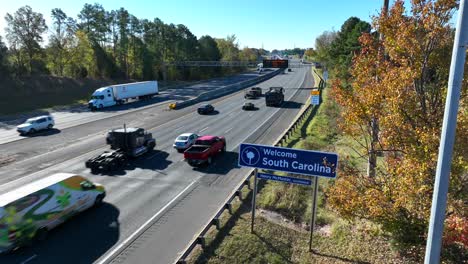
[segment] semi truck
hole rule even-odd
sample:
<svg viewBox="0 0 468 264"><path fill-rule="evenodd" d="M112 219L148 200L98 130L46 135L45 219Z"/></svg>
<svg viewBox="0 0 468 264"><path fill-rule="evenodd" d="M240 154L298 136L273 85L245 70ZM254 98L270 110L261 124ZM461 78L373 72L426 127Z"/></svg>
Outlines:
<svg viewBox="0 0 468 264"><path fill-rule="evenodd" d="M113 170L125 165L130 158L138 157L154 149L156 145L156 141L152 136L152 134L147 132L142 128L134 128L130 127L126 129L125 125L124 128L110 130L107 135L106 139L106 143L111 146L111 150L107 151L87 160L85 163L86 167L91 169L92 172L104 171L105 172Z"/></svg>
<svg viewBox="0 0 468 264"><path fill-rule="evenodd" d="M105 87L100 88L94 91L88 104L89 108L92 110L102 109L103 108L126 103L130 99L146 100L151 98L159 93L157 81L147 81L143 82L139 82L123 84L113 85Z"/></svg>
<svg viewBox="0 0 468 264"><path fill-rule="evenodd" d="M199 166L205 164L210 165L212 162L213 157L221 153L226 151L226 141L224 137L205 135L207 136L202 136L197 139L193 145L184 152L184 157L187 162L192 166Z"/></svg>
<svg viewBox="0 0 468 264"><path fill-rule="evenodd" d="M266 92L265 95L266 106L281 106L284 101L284 88L282 87L271 87L270 86L269 91Z"/></svg>
<svg viewBox="0 0 468 264"><path fill-rule="evenodd" d="M34 240L44 240L51 229L66 221L71 217L91 207L100 205L106 195L104 187L100 184L94 183L79 175L67 173L57 173L38 180L34 181L5 193L0 195L0 253L7 253L22 246L29 244Z"/></svg>

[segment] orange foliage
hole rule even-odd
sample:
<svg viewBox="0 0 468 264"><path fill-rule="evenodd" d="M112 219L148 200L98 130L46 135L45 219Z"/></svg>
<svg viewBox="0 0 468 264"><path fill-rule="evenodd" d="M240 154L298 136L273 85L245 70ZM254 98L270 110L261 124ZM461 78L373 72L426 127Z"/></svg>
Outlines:
<svg viewBox="0 0 468 264"><path fill-rule="evenodd" d="M400 233L398 239L411 243L423 241L429 219L444 109L454 31L448 24L456 6L455 0L413 0L411 14L407 13L401 0L395 2L387 16L375 17L373 25L384 37L382 42L373 34L365 34L360 37L361 52L355 56L351 72L350 87L343 87L340 81L333 82L333 96L341 108L341 128L344 133L355 138L362 147L359 154L367 156L371 134L371 119L376 118L379 123L379 138L378 147L385 155L380 159L377 176L370 179L351 166L342 166L340 176L328 193L328 200L333 207L344 216L353 217L357 216L377 221L393 234ZM467 222L468 212L464 206L467 201L468 135L468 101L466 96L468 85L465 77L459 111L456 143L452 167L450 191L447 212ZM416 233L406 232L413 227Z"/></svg>

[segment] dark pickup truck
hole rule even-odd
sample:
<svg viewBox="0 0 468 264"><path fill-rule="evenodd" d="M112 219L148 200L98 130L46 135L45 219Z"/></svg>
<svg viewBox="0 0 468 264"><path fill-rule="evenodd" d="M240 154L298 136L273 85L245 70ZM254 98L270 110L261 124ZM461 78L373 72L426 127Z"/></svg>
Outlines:
<svg viewBox="0 0 468 264"><path fill-rule="evenodd" d="M203 164L211 164L214 156L222 152L226 152L226 141L224 137L212 136L202 136L197 139L193 145L184 152L184 157L187 162L192 166L199 166Z"/></svg>

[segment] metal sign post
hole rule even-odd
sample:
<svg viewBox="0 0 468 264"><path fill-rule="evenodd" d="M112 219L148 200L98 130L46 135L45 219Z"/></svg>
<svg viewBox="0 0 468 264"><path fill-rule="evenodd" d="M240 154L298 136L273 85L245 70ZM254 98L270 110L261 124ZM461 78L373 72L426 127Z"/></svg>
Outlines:
<svg viewBox="0 0 468 264"><path fill-rule="evenodd" d="M449 180L456 128L457 118L465 60L468 43L468 17L466 17L468 10L468 0L461 0L460 5L451 62L446 103L442 130L434 188L429 229L426 248L425 264L434 264L440 262L440 255L445 216L448 189L449 187Z"/></svg>
<svg viewBox="0 0 468 264"><path fill-rule="evenodd" d="M310 226L310 233L309 248L309 252L312 252L312 248L313 232L315 224L316 213L317 199L318 185L319 179L316 175L314 182L314 185L312 199L313 197L312 206L312 212Z"/></svg>
<svg viewBox="0 0 468 264"><path fill-rule="evenodd" d="M251 229L251 233L254 233L254 227L255 215L256 203L257 185L257 178L258 170L259 169L255 168L254 173L254 186L252 200L252 210Z"/></svg>

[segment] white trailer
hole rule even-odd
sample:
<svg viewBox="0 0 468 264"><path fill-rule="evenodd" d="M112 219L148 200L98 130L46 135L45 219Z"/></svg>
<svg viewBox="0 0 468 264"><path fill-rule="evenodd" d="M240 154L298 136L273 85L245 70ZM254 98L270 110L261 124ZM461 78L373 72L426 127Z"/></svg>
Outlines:
<svg viewBox="0 0 468 264"><path fill-rule="evenodd" d="M89 108L93 109L100 109L106 107L113 106L118 104L122 104L128 101L128 99L137 99L139 100L152 98L151 97L158 94L158 85L157 81L144 81L146 82L141 82L122 84L99 88L93 93L90 101L88 102Z"/></svg>

